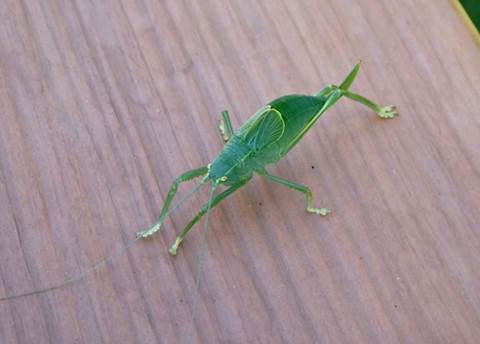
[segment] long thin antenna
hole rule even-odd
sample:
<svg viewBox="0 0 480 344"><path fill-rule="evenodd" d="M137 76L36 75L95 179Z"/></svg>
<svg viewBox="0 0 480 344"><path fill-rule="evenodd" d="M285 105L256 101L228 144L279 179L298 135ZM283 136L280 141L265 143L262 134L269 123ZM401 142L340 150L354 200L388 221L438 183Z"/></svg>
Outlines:
<svg viewBox="0 0 480 344"><path fill-rule="evenodd" d="M193 298L192 313L192 320L187 343L191 343L193 338L193 334L198 305L198 298L200 282L200 277L202 269L207 238L208 234L209 226L210 212L214 193L217 187L217 184L213 183L208 204L205 222L202 239L200 245L199 254L198 254L196 270L195 275L195 286Z"/></svg>
<svg viewBox="0 0 480 344"><path fill-rule="evenodd" d="M99 269L120 256L127 251L140 239L143 237L137 237L129 241L124 245L115 251L110 255L99 261L89 268L76 276L72 277L57 285L40 289L34 291L13 295L2 297L0 297L0 302L19 298L39 294L44 293L65 287L69 285L73 284L82 280ZM170 214L177 209L195 193L203 186L206 184L206 180L202 180L196 187L178 201L175 205L170 208L166 214L166 216Z"/></svg>
<svg viewBox="0 0 480 344"><path fill-rule="evenodd" d="M93 273L99 269L110 261L119 256L128 250L135 242L142 237L137 237L126 244L109 256L101 260L83 272L76 276L68 279L64 282L60 284L53 286L25 293L13 295L8 296L0 298L0 302L19 298L34 295L43 293L51 291L62 288L69 285L80 281L89 275Z"/></svg>

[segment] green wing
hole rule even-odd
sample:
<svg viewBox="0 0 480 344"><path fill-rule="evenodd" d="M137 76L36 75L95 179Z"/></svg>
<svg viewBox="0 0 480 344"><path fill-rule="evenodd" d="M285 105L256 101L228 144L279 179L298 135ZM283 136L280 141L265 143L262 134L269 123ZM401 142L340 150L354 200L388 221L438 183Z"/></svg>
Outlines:
<svg viewBox="0 0 480 344"><path fill-rule="evenodd" d="M271 108L266 108L263 113L261 113L242 135L244 140L255 152L280 139L284 132L285 128L285 123L280 112L278 110Z"/></svg>

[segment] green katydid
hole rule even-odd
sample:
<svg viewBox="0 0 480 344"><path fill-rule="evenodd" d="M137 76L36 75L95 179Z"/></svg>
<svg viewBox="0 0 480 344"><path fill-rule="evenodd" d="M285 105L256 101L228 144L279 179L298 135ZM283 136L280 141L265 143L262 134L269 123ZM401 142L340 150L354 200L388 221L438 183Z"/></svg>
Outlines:
<svg viewBox="0 0 480 344"><path fill-rule="evenodd" d="M343 96L366 105L374 111L382 118L392 118L397 114L393 105L381 107L367 98L349 91L349 87L353 82L360 68L358 63L339 86L329 85L314 95L287 95L274 100L263 107L252 116L235 132L232 127L228 112L224 110L220 129L225 140L226 144L216 158L209 165L188 171L176 178L172 185L164 203L161 213L156 223L148 229L138 233L138 237L147 238L159 231L165 219L178 187L182 183L203 176L202 183L212 182L212 196L217 187L222 184L228 187L225 191L215 196L203 206L197 215L186 225L169 250L170 254L176 255L179 246L192 228L208 211L248 182L255 173L274 182L291 188L304 194L306 198L306 208L307 212L326 216L329 212L328 208L313 208L313 193L307 186L269 174L265 169L266 165L276 163L288 153L302 138L324 112L332 106Z"/></svg>
<svg viewBox="0 0 480 344"><path fill-rule="evenodd" d="M315 123L322 114L344 96L368 106L381 118L393 118L396 114L395 107L391 106L381 107L372 101L348 90L361 67L358 63L339 86L329 85L314 95L287 95L272 101L258 111L251 117L237 131L233 130L228 112L224 110L220 129L226 144L210 165L188 171L177 177L171 186L158 219L149 229L137 233L137 237L112 254L81 274L58 285L30 292L2 297L0 301L8 300L58 289L81 280L127 250L139 239L149 237L159 231L166 217L203 186L210 182L212 186L209 200L179 234L169 250L170 254L176 255L180 244L195 224L207 213L204 239L208 229L208 216L210 210L249 181L255 173L274 182L291 188L304 194L306 198L307 212L326 216L329 212L328 208L313 208L313 193L307 186L271 175L266 171L265 166L277 162L289 152ZM203 175L202 182L172 207L171 205L180 184ZM215 190L222 184L229 188L215 196ZM197 273L196 282L197 290L199 281Z"/></svg>

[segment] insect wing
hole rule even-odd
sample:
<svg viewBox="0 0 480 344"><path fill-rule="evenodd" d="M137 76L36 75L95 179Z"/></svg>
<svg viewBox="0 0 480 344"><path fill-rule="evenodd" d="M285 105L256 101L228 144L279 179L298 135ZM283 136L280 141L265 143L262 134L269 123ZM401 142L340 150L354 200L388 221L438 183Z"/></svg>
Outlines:
<svg viewBox="0 0 480 344"><path fill-rule="evenodd" d="M254 151L260 150L270 144L275 142L281 138L285 129L285 123L280 112L274 108L269 108L260 116L256 120L251 126L247 132L245 132L243 139Z"/></svg>

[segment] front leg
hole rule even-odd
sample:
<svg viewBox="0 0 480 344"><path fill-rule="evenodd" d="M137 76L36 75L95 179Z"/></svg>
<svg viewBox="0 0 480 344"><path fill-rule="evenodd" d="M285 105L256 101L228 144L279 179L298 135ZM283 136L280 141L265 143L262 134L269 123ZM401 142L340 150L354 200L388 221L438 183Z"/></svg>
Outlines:
<svg viewBox="0 0 480 344"><path fill-rule="evenodd" d="M164 220L168 213L170 205L177 191L179 185L184 182L207 174L209 170L208 165L200 168L188 171L179 176L175 180L172 184L168 194L166 198L160 215L157 221L151 227L147 229L137 233L137 237L147 238L152 235L159 230Z"/></svg>
<svg viewBox="0 0 480 344"><path fill-rule="evenodd" d="M283 185L300 192L304 194L306 198L307 207L306 208L307 212L317 214L322 216L326 216L331 211L326 208L317 208L313 207L313 196L312 192L310 188L304 185L275 176L271 175L265 170L261 171L258 171L259 174L276 183Z"/></svg>
<svg viewBox="0 0 480 344"><path fill-rule="evenodd" d="M225 143L226 142L230 139L233 134L233 130L231 122L228 111L226 110L222 112L222 118L220 122L219 129L223 139Z"/></svg>
<svg viewBox="0 0 480 344"><path fill-rule="evenodd" d="M209 202L206 202L194 218L188 223L177 237L175 241L171 247L170 246L169 253L174 256L175 256L180 245L188 233L197 222L204 216L208 209ZM249 180L250 179L243 180L229 187L229 188L213 198L210 204L210 209L213 209L219 203L227 197L246 184Z"/></svg>

